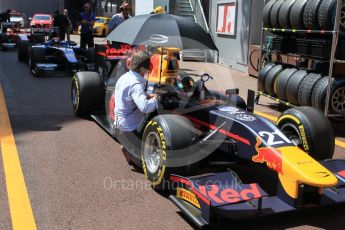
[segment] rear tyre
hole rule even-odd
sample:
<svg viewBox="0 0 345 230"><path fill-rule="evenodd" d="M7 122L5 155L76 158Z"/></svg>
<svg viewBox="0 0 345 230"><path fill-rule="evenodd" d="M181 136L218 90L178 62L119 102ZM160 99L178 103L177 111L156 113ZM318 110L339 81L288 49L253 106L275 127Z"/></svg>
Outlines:
<svg viewBox="0 0 345 230"><path fill-rule="evenodd" d="M20 40L18 43L18 48L17 52L18 58L19 61L27 63L29 56L29 51L28 51L30 44L30 42L25 40Z"/></svg>
<svg viewBox="0 0 345 230"><path fill-rule="evenodd" d="M77 72L72 80L71 93L71 98L75 114L79 116L85 116L89 115L93 111L100 110L102 107L104 96L104 92L102 83L99 74L94 72Z"/></svg>
<svg viewBox="0 0 345 230"><path fill-rule="evenodd" d="M193 144L197 137L194 126L187 118L177 115L162 115L154 117L147 125L144 132L142 140L141 155L143 170L145 175L152 185L155 190L165 190L169 189L169 178L172 173L183 175L187 173L191 173L191 166L186 159L183 165L179 165L175 167L170 167L174 164L174 160L178 157L180 157L181 151L175 151L178 150L182 150Z"/></svg>
<svg viewBox="0 0 345 230"><path fill-rule="evenodd" d="M298 100L300 105L303 106L311 106L311 104L312 92L316 84L322 77L322 76L318 74L310 73L303 79L298 90Z"/></svg>
<svg viewBox="0 0 345 230"><path fill-rule="evenodd" d="M95 48L91 47L86 50L86 56L88 65L86 66L88 66L87 70L90 71L96 71L96 66L95 68L96 64L95 66L96 55Z"/></svg>
<svg viewBox="0 0 345 230"><path fill-rule="evenodd" d="M278 120L277 125L284 134L295 144L301 148L306 152L312 157L317 160L331 159L333 157L335 145L333 129L328 119L319 111L311 107L299 107L295 108L289 109L282 113Z"/></svg>
<svg viewBox="0 0 345 230"><path fill-rule="evenodd" d="M298 98L298 90L300 85L307 73L305 70L299 70L292 75L289 80L286 87L286 95L288 102L294 105L299 105Z"/></svg>

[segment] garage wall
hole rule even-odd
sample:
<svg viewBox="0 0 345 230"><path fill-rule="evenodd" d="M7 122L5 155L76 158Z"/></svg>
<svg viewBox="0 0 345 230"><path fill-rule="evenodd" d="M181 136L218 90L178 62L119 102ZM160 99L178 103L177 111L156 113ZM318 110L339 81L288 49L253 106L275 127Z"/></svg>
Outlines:
<svg viewBox="0 0 345 230"><path fill-rule="evenodd" d="M237 5L236 22L237 20L236 31L236 36L222 35L216 33L217 13L217 4L219 3L230 2L225 0L215 0L211 1L210 14L210 30L215 41L215 43L219 49L219 63L241 71L246 72L247 70L248 58L248 53L250 37L249 28L250 30L250 18L252 7L251 0L236 0Z"/></svg>

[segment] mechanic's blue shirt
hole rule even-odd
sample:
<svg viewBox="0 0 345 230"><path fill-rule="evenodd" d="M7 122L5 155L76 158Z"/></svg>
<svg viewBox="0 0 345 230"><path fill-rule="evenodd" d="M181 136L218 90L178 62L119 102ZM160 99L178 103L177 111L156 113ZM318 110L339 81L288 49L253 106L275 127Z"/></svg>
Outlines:
<svg viewBox="0 0 345 230"><path fill-rule="evenodd" d="M114 30L116 27L126 20L123 16L123 14L121 13L117 14L115 14L110 21L109 21L107 26L110 31ZM127 19L131 17L131 15L130 17L129 14Z"/></svg>
<svg viewBox="0 0 345 230"><path fill-rule="evenodd" d="M89 22L95 21L96 17L95 19L95 15L92 11L91 13L82 12L80 16L80 21L85 20ZM86 33L91 32L93 31L93 27L92 24L81 24L81 33Z"/></svg>
<svg viewBox="0 0 345 230"><path fill-rule="evenodd" d="M121 131L132 131L136 130L145 117L145 113L150 113L156 110L158 105L156 99L152 98L148 100L145 92L145 88L146 80L137 73L131 70L120 77L116 84L115 91L115 106L114 110L115 114L115 118L114 127Z"/></svg>

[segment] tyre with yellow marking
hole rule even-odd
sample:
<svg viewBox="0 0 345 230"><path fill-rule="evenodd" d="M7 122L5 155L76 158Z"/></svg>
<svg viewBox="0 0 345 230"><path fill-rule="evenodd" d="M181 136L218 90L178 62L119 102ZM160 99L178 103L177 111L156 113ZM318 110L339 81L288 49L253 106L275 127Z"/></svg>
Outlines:
<svg viewBox="0 0 345 230"><path fill-rule="evenodd" d="M102 107L104 96L104 92L102 82L100 77L98 73L94 72L90 72L84 71L86 72L80 72L76 73L72 80L71 93L71 99L75 114L79 116L84 116L89 115L93 111L101 109Z"/></svg>
<svg viewBox="0 0 345 230"><path fill-rule="evenodd" d="M298 146L306 152L315 159L318 160L330 159L333 157L335 145L335 140L333 130L329 120L325 117L323 113L311 107L304 106L306 107L298 107L286 110L282 113L277 122L277 125L280 129L294 144Z"/></svg>
<svg viewBox="0 0 345 230"><path fill-rule="evenodd" d="M169 177L172 174L176 174L183 175L192 171L192 165L189 164L187 160L181 164L180 163L176 164L177 160L175 159L182 157L181 154L188 155L188 151L183 150L194 144L198 136L193 124L185 117L177 115L168 114L166 115L160 115L153 118L147 125L143 134L141 150L141 159L144 173L148 180L151 181L153 188L157 190L166 190L170 188Z"/></svg>

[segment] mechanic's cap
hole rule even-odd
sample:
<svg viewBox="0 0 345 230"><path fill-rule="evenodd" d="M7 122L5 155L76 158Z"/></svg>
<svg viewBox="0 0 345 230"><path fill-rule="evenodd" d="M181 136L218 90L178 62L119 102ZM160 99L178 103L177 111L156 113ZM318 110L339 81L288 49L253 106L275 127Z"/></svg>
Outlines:
<svg viewBox="0 0 345 230"><path fill-rule="evenodd" d="M120 9L123 10L129 10L131 8L129 4L130 3L125 2L121 5Z"/></svg>
<svg viewBox="0 0 345 230"><path fill-rule="evenodd" d="M131 70L138 70L142 67L147 68L147 67L150 63L150 55L147 53L143 51L139 51L139 52L134 53L131 58L130 67Z"/></svg>

